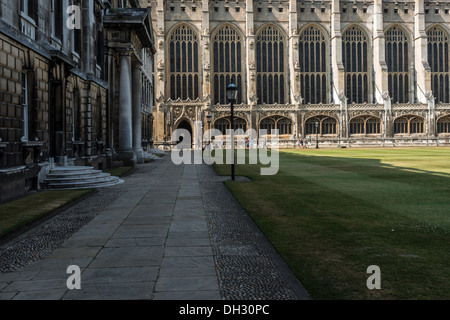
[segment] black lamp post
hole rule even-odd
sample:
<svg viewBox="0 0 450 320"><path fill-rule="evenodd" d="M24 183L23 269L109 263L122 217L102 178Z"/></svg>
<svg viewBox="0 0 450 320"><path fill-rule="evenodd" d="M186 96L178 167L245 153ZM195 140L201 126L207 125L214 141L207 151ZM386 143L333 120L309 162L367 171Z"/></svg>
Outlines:
<svg viewBox="0 0 450 320"><path fill-rule="evenodd" d="M318 143L318 134L319 122L317 121L315 122L316 132L316 149L317 149L319 148Z"/></svg>
<svg viewBox="0 0 450 320"><path fill-rule="evenodd" d="M210 113L206 116L207 120L209 133L208 140L208 144L207 144L208 146L211 142L211 126L212 116Z"/></svg>
<svg viewBox="0 0 450 320"><path fill-rule="evenodd" d="M230 117L231 127L231 174L232 180L235 180L235 175L234 154L234 108L233 104L236 100L238 88L234 83L230 83L227 88L227 98L231 105L231 113Z"/></svg>

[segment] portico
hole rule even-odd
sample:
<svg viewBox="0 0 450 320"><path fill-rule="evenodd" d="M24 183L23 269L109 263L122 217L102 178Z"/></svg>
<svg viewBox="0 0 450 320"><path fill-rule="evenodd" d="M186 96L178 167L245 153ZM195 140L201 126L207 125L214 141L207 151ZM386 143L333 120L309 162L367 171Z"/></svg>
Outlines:
<svg viewBox="0 0 450 320"><path fill-rule="evenodd" d="M153 45L151 29L151 22L149 16L150 9L138 8L122 8L112 10L107 12L104 19L104 25L107 32L108 45L118 62L119 95L118 104L119 124L118 133L118 147L117 151L119 160L123 161L125 165L133 165L144 161L142 145L142 126L141 122L142 104L141 90L142 86L141 68L143 63L143 54L144 50L151 50L154 54L155 50Z"/></svg>

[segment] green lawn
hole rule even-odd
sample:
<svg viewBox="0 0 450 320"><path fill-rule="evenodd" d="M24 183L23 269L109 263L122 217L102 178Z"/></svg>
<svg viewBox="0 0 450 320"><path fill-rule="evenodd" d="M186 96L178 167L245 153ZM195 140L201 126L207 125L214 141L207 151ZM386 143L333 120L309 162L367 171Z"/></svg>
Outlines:
<svg viewBox="0 0 450 320"><path fill-rule="evenodd" d="M226 182L228 186L315 299L450 299L450 148L399 148L395 149L335 149L281 150L280 155L280 170L276 176L260 176L260 165L236 165L236 174L249 176L253 182ZM369 265L378 265L381 270L381 290L369 290L365 284L369 275L366 271ZM214 165L219 174L229 175L229 165Z"/></svg>
<svg viewBox="0 0 450 320"><path fill-rule="evenodd" d="M69 204L78 199L93 192L93 189L85 189L81 190L69 190L47 191L40 191L0 205L0 238L15 230L28 224L51 213L57 209Z"/></svg>

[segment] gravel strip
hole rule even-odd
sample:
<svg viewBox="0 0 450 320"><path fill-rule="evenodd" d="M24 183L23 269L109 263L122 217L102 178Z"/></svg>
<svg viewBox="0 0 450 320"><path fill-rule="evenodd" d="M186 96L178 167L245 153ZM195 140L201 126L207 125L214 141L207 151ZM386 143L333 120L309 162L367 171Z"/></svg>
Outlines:
<svg viewBox="0 0 450 320"><path fill-rule="evenodd" d="M263 235L223 182L226 178L217 176L211 166L203 165L197 166L198 170L201 190L214 253L222 296L224 300L286 300L309 299L308 294L292 275ZM240 176L237 180L245 181L247 179Z"/></svg>
<svg viewBox="0 0 450 320"><path fill-rule="evenodd" d="M98 214L109 204L117 198L121 192L120 190L108 188L106 189L101 189L96 193L90 196L45 222L40 227L33 229L33 231L17 238L0 247L0 272L5 273L14 271L26 266L37 260L43 259L49 255L57 248L61 246L65 240L69 238Z"/></svg>

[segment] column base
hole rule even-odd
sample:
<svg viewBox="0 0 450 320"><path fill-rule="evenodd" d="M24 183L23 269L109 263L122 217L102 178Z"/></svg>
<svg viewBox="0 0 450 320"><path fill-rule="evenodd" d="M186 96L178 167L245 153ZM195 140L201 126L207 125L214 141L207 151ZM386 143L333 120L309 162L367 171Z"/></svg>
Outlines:
<svg viewBox="0 0 450 320"><path fill-rule="evenodd" d="M119 150L117 153L117 160L122 161L124 166L130 166L134 167L137 163L137 158L136 154L133 149L130 149L126 150Z"/></svg>
<svg viewBox="0 0 450 320"><path fill-rule="evenodd" d="M141 148L136 148L135 147L134 152L136 156L136 163L139 164L143 164L145 162L144 155L144 150Z"/></svg>

